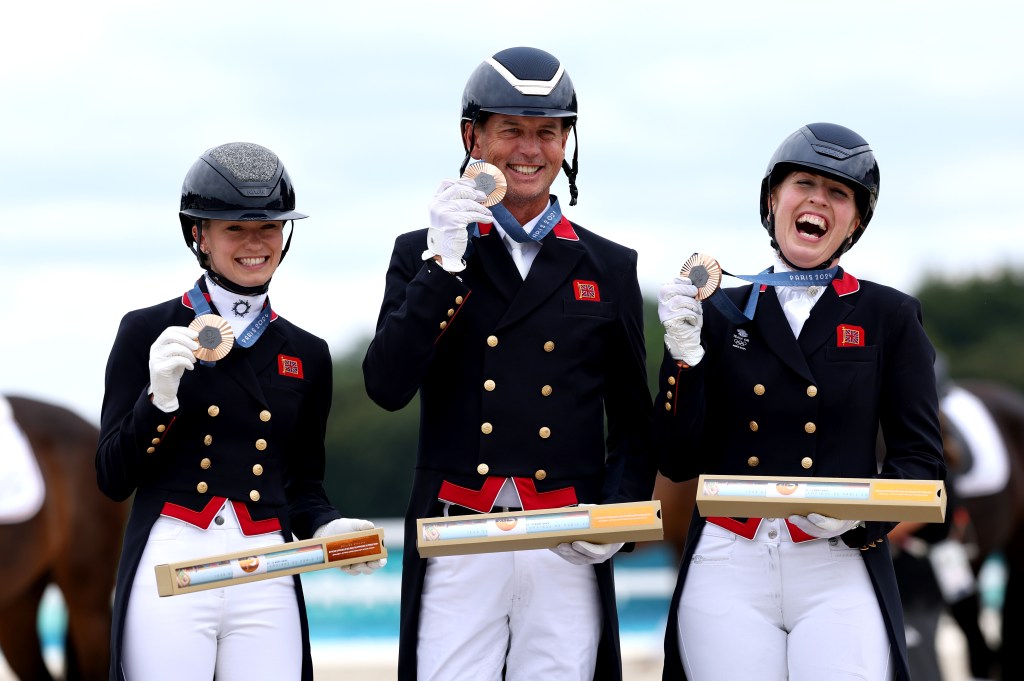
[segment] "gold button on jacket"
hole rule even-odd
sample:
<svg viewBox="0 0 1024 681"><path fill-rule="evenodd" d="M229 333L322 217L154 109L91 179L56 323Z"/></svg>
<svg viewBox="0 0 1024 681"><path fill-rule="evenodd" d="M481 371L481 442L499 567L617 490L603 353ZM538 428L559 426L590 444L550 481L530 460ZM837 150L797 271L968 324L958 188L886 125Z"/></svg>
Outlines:
<svg viewBox="0 0 1024 681"><path fill-rule="evenodd" d="M493 428L492 424L486 422L482 424L480 428L482 433L486 435L493 433Z"/></svg>
<svg viewBox="0 0 1024 681"><path fill-rule="evenodd" d="M750 456L747 460L748 466L753 467L757 467L760 462L759 457L755 456Z"/></svg>
<svg viewBox="0 0 1024 681"><path fill-rule="evenodd" d="M254 502L255 502L259 501L261 496L259 492L256 490L252 490L249 495L250 499Z"/></svg>
<svg viewBox="0 0 1024 681"><path fill-rule="evenodd" d="M269 422L272 417L271 412L267 410L262 410L259 416L260 420L264 422Z"/></svg>
<svg viewBox="0 0 1024 681"><path fill-rule="evenodd" d="M765 385L760 384L756 384L753 389L755 394L759 396L764 395L766 391Z"/></svg>
<svg viewBox="0 0 1024 681"><path fill-rule="evenodd" d="M208 414L212 417L216 417L220 412L220 408L216 405L211 405L208 409Z"/></svg>
<svg viewBox="0 0 1024 681"><path fill-rule="evenodd" d="M813 465L813 459L809 457L804 457L801 461L801 466L805 469L810 469Z"/></svg>
<svg viewBox="0 0 1024 681"><path fill-rule="evenodd" d="M478 474L483 475L487 475L489 472L489 467L486 463L482 463L477 466L477 470Z"/></svg>
<svg viewBox="0 0 1024 681"><path fill-rule="evenodd" d="M212 462L210 458L204 457L200 462L200 467L203 469L208 469L212 466Z"/></svg>
<svg viewBox="0 0 1024 681"><path fill-rule="evenodd" d="M542 469L541 470L537 470L534 475L535 479L539 480L543 480L546 479L547 475L546 471Z"/></svg>
<svg viewBox="0 0 1024 681"><path fill-rule="evenodd" d="M488 346L492 347L496 347L499 343L497 336L492 335L487 338L486 342Z"/></svg>
<svg viewBox="0 0 1024 681"><path fill-rule="evenodd" d="M260 451L263 451L267 449L268 444L266 440L262 438L256 440L255 444L255 448Z"/></svg>
<svg viewBox="0 0 1024 681"><path fill-rule="evenodd" d="M208 490L208 484L205 482L199 482L196 487L197 492L201 494L205 494Z"/></svg>

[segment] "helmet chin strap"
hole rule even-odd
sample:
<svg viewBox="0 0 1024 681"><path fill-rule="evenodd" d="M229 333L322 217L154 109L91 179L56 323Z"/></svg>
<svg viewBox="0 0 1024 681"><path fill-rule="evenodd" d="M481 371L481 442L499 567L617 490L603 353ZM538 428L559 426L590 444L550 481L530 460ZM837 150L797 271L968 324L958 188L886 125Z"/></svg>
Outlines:
<svg viewBox="0 0 1024 681"><path fill-rule="evenodd" d="M574 151L571 167L567 161L563 159L562 167L568 179L571 200L570 201L570 206L574 206L577 204L578 190L575 183L575 180L578 173L578 139L576 131L576 123L574 122L572 126L574 141Z"/></svg>
<svg viewBox="0 0 1024 681"><path fill-rule="evenodd" d="M471 124L470 136L464 159L460 167L459 174L460 178L464 173L471 159L471 153L475 143L475 129L478 119L478 114L474 114Z"/></svg>
<svg viewBox="0 0 1024 681"><path fill-rule="evenodd" d="M218 285L227 290L240 295L250 296L263 294L268 291L270 283L270 278L264 284L257 286L244 286L236 283L219 274L210 267L206 267L206 271L209 277Z"/></svg>
<svg viewBox="0 0 1024 681"><path fill-rule="evenodd" d="M769 226L768 231L771 241L771 246L779 256L787 265L795 270L802 271L813 271L830 269L832 265L838 258L852 247L852 236L844 241L835 251L832 255L823 262L816 266L810 267L802 267L791 262L785 255L775 237L776 229L774 212L770 211L768 216Z"/></svg>

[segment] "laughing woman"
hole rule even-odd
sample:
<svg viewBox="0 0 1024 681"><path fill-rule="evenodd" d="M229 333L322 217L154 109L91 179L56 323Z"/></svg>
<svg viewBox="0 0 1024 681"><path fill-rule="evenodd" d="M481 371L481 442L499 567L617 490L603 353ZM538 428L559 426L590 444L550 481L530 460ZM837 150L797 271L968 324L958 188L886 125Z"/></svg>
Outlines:
<svg viewBox="0 0 1024 681"><path fill-rule="evenodd" d="M775 255L774 271L758 283L721 291L731 305L702 305L691 280L679 277L659 291L659 316L665 328L666 353L660 372L656 429L662 474L678 482L704 473L747 476L942 479L944 475L933 364L935 353L923 329L920 302L894 289L858 279L838 266L840 257L860 239L873 215L879 191L879 171L872 150L860 135L836 124L818 123L805 126L784 140L770 161L760 189L760 212ZM702 518L695 514L691 522L666 634L665 679L694 681L862 679L868 681L909 679L901 607L886 534L896 523L845 521L813 513L782 518ZM880 467L876 459L876 436L881 426L887 453ZM722 309L747 310L747 315L731 316Z"/></svg>

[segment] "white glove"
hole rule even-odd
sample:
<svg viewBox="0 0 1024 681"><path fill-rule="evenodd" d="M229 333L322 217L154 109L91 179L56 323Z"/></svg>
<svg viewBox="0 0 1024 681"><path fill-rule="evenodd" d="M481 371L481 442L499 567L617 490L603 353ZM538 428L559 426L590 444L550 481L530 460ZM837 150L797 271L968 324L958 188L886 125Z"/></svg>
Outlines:
<svg viewBox="0 0 1024 681"><path fill-rule="evenodd" d="M150 389L153 404L163 412L168 413L176 411L179 407L177 396L180 380L185 370L192 370L196 361L194 351L199 348L197 331L182 326L172 326L165 329L151 346L149 359Z"/></svg>
<svg viewBox="0 0 1024 681"><path fill-rule="evenodd" d="M788 521L807 534L817 538L828 538L837 537L859 525L863 521L851 520L842 520L815 513L809 513L806 517L799 515L790 515Z"/></svg>
<svg viewBox="0 0 1024 681"><path fill-rule="evenodd" d="M623 547L624 543L606 544L597 544L580 540L569 543L562 543L549 549L570 563L577 565L604 563Z"/></svg>
<svg viewBox="0 0 1024 681"><path fill-rule="evenodd" d="M477 189L473 179L444 180L429 205L430 224L427 235L427 248L422 255L423 261L440 255L442 268L449 272L460 272L466 268L463 259L468 243L468 235L467 226L472 223L493 223L493 217L489 209L482 205L488 195Z"/></svg>
<svg viewBox="0 0 1024 681"><path fill-rule="evenodd" d="M344 518L338 518L319 527L313 534L313 538L356 532L375 528L374 524L368 520ZM387 562L386 557L370 561L350 564L338 567L344 572L350 575L369 574L385 566Z"/></svg>
<svg viewBox="0 0 1024 681"><path fill-rule="evenodd" d="M659 318L665 329L665 343L673 359L684 362L690 366L694 366L704 357L704 350L700 343L700 337L703 320L701 303L696 299L697 289L687 277L676 277L673 281L663 284L659 292L659 303L658 308Z"/></svg>

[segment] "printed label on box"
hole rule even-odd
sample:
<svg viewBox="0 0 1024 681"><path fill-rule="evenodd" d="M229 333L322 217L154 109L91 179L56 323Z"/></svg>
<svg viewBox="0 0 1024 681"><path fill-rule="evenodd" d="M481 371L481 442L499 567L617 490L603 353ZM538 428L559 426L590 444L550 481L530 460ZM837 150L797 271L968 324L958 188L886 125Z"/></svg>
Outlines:
<svg viewBox="0 0 1024 681"><path fill-rule="evenodd" d="M471 516L464 519L450 519L445 521L422 523L422 541L427 542L484 537L497 537L583 529L590 529L590 515L586 510L569 512L515 517L514 516L482 519L476 519Z"/></svg>
<svg viewBox="0 0 1024 681"><path fill-rule="evenodd" d="M371 536L351 539L326 542L328 563L352 558L375 555L381 553L381 544L377 536Z"/></svg>
<svg viewBox="0 0 1024 681"><path fill-rule="evenodd" d="M291 549L226 561L189 566L175 570L175 580L179 588L217 582L250 575L270 573L296 567L320 564L324 562L324 554L320 545L296 549Z"/></svg>
<svg viewBox="0 0 1024 681"><path fill-rule="evenodd" d="M750 480L727 480L705 479L703 486L704 496L730 497L734 498L751 497L780 498L831 499L840 500L868 500L871 495L871 483L803 483L780 481L767 482Z"/></svg>

